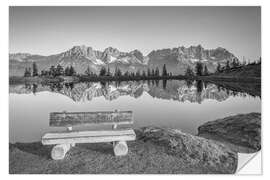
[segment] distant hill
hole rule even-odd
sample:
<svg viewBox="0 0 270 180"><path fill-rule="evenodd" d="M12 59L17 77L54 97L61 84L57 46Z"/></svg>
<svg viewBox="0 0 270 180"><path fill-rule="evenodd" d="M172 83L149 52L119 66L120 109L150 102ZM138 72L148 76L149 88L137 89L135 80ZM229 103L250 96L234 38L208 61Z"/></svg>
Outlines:
<svg viewBox="0 0 270 180"><path fill-rule="evenodd" d="M215 69L218 63L224 66L227 60L231 62L233 59L238 60L234 55L224 48L219 47L215 49L204 49L201 45L186 47L181 46L176 48L168 49L154 50L145 57L139 50L135 50L128 52L122 52L115 48L111 47L106 48L104 51L95 50L91 47L82 46L75 46L64 52L48 56L34 55L27 53L21 53L9 54L9 62L10 76L22 76L26 67L31 67L32 63L36 62L39 70L49 69L50 66L59 64L65 67L72 65L78 73L84 73L88 66L89 66L92 72L98 72L102 66L110 67L112 72L116 66L124 71L130 71L134 72L138 70L146 70L148 67L153 68L159 67L160 69L165 63L168 71L177 74L183 74L188 66L194 67L197 62L201 62L207 65L210 72L214 72Z"/></svg>
<svg viewBox="0 0 270 180"><path fill-rule="evenodd" d="M261 64L249 64L251 65L242 66L244 67L233 68L227 71L225 71L221 73L216 73L212 76L224 77L237 78L260 78L261 76Z"/></svg>

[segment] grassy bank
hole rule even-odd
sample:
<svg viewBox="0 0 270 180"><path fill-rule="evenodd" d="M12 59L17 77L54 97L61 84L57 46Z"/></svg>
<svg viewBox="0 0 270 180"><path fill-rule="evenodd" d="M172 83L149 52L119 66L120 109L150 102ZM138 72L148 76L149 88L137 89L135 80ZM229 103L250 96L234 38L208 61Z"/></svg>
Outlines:
<svg viewBox="0 0 270 180"><path fill-rule="evenodd" d="M211 74L212 75L200 77L203 81L204 79L209 80L218 81L233 82L252 83L260 83L261 81L261 64L252 64L248 65L241 67L232 68L228 70L224 70L223 72Z"/></svg>

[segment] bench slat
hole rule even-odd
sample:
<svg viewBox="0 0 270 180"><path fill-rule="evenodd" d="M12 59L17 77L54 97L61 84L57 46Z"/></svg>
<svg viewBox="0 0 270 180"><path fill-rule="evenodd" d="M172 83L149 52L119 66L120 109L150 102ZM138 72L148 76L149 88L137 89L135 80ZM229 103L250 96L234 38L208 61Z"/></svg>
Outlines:
<svg viewBox="0 0 270 180"><path fill-rule="evenodd" d="M121 111L117 112L109 111L102 111L100 112L54 112L50 113L50 126L57 127L66 127L78 125L97 124L110 124L108 125L115 124L119 125L124 124L133 124L132 111Z"/></svg>
<svg viewBox="0 0 270 180"><path fill-rule="evenodd" d="M49 138L60 138L75 137L92 136L102 136L115 135L119 135L134 134L134 130L130 128L126 128L128 129L110 130L98 130L92 131L94 130L81 131L77 131L65 132L67 131L61 132L54 132L46 133L42 138L48 139Z"/></svg>
<svg viewBox="0 0 270 180"><path fill-rule="evenodd" d="M103 142L124 141L129 141L134 140L136 139L136 135L133 129L127 129L125 130L119 130L99 131L88 131L68 132L63 132L49 133L45 134L42 138L42 144L46 145L53 144L62 144L83 143L94 143Z"/></svg>

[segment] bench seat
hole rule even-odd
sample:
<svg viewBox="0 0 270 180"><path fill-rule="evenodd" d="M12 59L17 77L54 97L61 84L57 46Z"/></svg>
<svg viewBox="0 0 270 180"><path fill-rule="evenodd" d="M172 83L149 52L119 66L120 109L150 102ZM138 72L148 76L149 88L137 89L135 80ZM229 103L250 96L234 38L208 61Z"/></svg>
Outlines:
<svg viewBox="0 0 270 180"><path fill-rule="evenodd" d="M109 130L89 131L78 131L64 132L46 133L42 138L42 143L43 145L62 144L67 144L88 143L95 143L104 142L125 141L131 141L136 139L136 135L133 129L120 129L118 130Z"/></svg>

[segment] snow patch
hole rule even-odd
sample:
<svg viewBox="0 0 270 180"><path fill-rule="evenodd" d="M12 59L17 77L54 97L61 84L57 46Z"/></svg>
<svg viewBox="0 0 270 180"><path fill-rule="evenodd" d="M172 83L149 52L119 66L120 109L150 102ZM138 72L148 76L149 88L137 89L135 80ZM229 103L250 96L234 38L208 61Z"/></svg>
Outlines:
<svg viewBox="0 0 270 180"><path fill-rule="evenodd" d="M99 89L102 88L101 84L99 83L95 83L91 86L95 89Z"/></svg>
<svg viewBox="0 0 270 180"><path fill-rule="evenodd" d="M109 85L109 88L110 92L116 91L117 89L115 86L111 85Z"/></svg>
<svg viewBox="0 0 270 180"><path fill-rule="evenodd" d="M104 65L105 64L102 60L97 58L95 62L94 63L94 64L99 65Z"/></svg>
<svg viewBox="0 0 270 180"><path fill-rule="evenodd" d="M125 63L129 63L128 59L129 58L125 57L117 60L120 62Z"/></svg>
<svg viewBox="0 0 270 180"><path fill-rule="evenodd" d="M92 68L96 70L98 70L98 69L95 65L91 65Z"/></svg>
<svg viewBox="0 0 270 180"><path fill-rule="evenodd" d="M198 62L200 60L191 58L190 61L193 62Z"/></svg>
<svg viewBox="0 0 270 180"><path fill-rule="evenodd" d="M123 90L127 90L126 91L130 90L129 85L124 85L126 86L123 86L119 89Z"/></svg>
<svg viewBox="0 0 270 180"><path fill-rule="evenodd" d="M128 64L129 62L129 61L128 57L124 57L119 59L116 57L110 56L110 60L109 63L118 62L124 63Z"/></svg>
<svg viewBox="0 0 270 180"><path fill-rule="evenodd" d="M116 57L110 56L110 60L109 63L115 62L117 59Z"/></svg>

